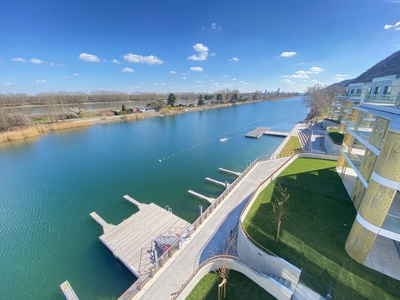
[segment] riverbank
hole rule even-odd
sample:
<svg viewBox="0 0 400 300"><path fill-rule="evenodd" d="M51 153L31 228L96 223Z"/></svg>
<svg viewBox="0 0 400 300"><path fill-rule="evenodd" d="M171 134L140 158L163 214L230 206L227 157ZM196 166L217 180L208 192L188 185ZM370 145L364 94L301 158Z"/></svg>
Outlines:
<svg viewBox="0 0 400 300"><path fill-rule="evenodd" d="M56 131L80 128L101 124L114 122L131 121L141 120L146 118L157 117L162 117L181 114L191 112L208 110L213 109L224 108L238 105L251 104L266 101L273 101L284 100L288 98L279 98L281 99L252 101L248 102L232 104L228 103L222 104L216 104L209 106L195 106L191 107L187 106L180 107L176 107L169 109L164 109L158 112L154 111L136 113L116 116L110 116L106 114L102 115L101 111L97 111L97 116L77 119L66 120L55 123L47 123L30 125L26 127L16 129L0 133L0 144L13 141L40 136L52 131Z"/></svg>

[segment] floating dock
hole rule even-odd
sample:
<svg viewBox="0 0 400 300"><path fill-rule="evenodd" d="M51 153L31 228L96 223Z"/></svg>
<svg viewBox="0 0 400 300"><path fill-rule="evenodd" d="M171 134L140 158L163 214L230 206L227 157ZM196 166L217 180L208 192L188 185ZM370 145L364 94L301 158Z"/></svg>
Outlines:
<svg viewBox="0 0 400 300"><path fill-rule="evenodd" d="M60 286L61 289L63 293L66 298L66 299L71 300L79 300L79 299L68 281L64 281Z"/></svg>
<svg viewBox="0 0 400 300"><path fill-rule="evenodd" d="M193 196L205 201L206 201L211 204L215 199L213 198L207 197L191 190L188 190L188 193Z"/></svg>
<svg viewBox="0 0 400 300"><path fill-rule="evenodd" d="M263 133L265 135L276 136L283 137L287 137L289 134L289 132L284 132L272 131L268 130Z"/></svg>
<svg viewBox="0 0 400 300"><path fill-rule="evenodd" d="M209 183L216 185L219 187L226 189L229 184L228 182L221 182L208 177L206 177L205 180Z"/></svg>
<svg viewBox="0 0 400 300"><path fill-rule="evenodd" d="M245 137L252 138L257 138L257 139L261 137L264 133L265 132L271 129L268 127L259 127L249 132L245 135Z"/></svg>
<svg viewBox="0 0 400 300"><path fill-rule="evenodd" d="M222 168L219 168L219 172L220 171L224 173L226 173L230 175L237 176L237 177L240 176L241 173L240 172L236 172Z"/></svg>
<svg viewBox="0 0 400 300"><path fill-rule="evenodd" d="M154 245L154 240L161 236L175 236L187 228L190 224L172 213L172 210L168 208L164 209L153 203L147 204L143 204L136 201L140 208L139 211L118 225L111 225L107 227L103 234L99 238L103 243L113 254L120 261L138 278L142 273L156 261L158 253ZM97 214L93 213L91 215L96 221L103 226L106 222L100 218ZM102 222L95 219L94 215L103 221ZM131 202L127 197L123 197Z"/></svg>

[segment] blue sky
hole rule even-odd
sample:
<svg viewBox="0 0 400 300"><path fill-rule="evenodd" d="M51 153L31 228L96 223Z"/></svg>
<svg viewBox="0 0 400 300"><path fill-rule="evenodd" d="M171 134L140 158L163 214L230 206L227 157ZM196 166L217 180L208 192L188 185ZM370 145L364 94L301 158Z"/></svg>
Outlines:
<svg viewBox="0 0 400 300"><path fill-rule="evenodd" d="M354 78L381 60L400 49L400 0L247 0L205 0L201 1L183 0L156 1L152 0L102 0L0 0L0 93L16 93L21 92L31 94L54 91L84 91L113 90L125 92L212 92L226 88L249 92L259 90L304 91L316 82L328 85L344 79Z"/></svg>

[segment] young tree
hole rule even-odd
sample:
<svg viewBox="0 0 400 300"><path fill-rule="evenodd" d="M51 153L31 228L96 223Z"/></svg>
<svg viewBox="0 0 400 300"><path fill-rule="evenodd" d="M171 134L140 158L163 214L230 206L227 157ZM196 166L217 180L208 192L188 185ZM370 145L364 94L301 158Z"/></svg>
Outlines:
<svg viewBox="0 0 400 300"><path fill-rule="evenodd" d="M218 102L221 102L223 99L223 97L221 93L218 93L216 98Z"/></svg>
<svg viewBox="0 0 400 300"><path fill-rule="evenodd" d="M122 104L122 109L120 110L125 111L126 111L126 109L125 104Z"/></svg>
<svg viewBox="0 0 400 300"><path fill-rule="evenodd" d="M176 96L172 93L170 93L168 97L167 104L170 106L174 106L176 100Z"/></svg>
<svg viewBox="0 0 400 300"><path fill-rule="evenodd" d="M276 185L277 192L278 190L279 195L278 197L274 195L272 201L271 200L273 215L274 213L274 221L276 224L276 237L275 241L278 242L280 237L280 232L282 219L286 212L286 205L290 196L291 195L287 193L287 188L283 188L280 184Z"/></svg>

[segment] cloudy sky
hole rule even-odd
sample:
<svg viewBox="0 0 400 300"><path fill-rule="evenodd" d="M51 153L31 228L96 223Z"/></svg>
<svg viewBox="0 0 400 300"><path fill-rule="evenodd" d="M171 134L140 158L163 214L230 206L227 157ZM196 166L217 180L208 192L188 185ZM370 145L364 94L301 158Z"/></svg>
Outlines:
<svg viewBox="0 0 400 300"><path fill-rule="evenodd" d="M394 52L400 50L400 0L247 0L205 0L201 1L187 0L128 0L79 0L1 0L0 8L0 93L14 93L21 92L31 94L53 91L77 91L116 90L130 93L151 91L160 92L211 92L226 88L247 91L264 90L303 91L315 82L329 85L335 82L355 77Z"/></svg>

